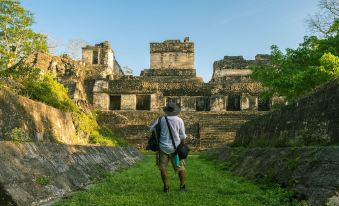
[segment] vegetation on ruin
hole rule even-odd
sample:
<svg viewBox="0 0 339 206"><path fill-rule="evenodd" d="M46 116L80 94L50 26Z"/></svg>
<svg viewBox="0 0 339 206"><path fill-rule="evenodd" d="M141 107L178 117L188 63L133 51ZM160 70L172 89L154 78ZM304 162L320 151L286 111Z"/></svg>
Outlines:
<svg viewBox="0 0 339 206"><path fill-rule="evenodd" d="M49 178L46 176L38 176L35 181L37 184L44 186L48 185L50 182Z"/></svg>
<svg viewBox="0 0 339 206"><path fill-rule="evenodd" d="M123 145L127 143L124 141L116 135L109 129L107 127L98 125L96 118L96 114L94 113L77 112L73 112L73 120L77 130L78 135L85 137L89 140L89 143L110 146L112 146Z"/></svg>
<svg viewBox="0 0 339 206"><path fill-rule="evenodd" d="M329 5L327 3L333 1L320 1L321 5L326 4L327 6L323 8L322 16L327 16L327 18L321 18L317 15L309 21L313 29L318 30L322 35L317 37L315 36L305 37L304 41L295 49L288 48L284 54L275 44L271 48L271 58L272 64L268 66L252 66L253 71L252 78L262 82L267 89L262 96L267 97L271 97L274 95L285 96L288 101L293 101L313 91L320 86L331 80L339 77L339 14L338 5L334 3Z"/></svg>
<svg viewBox="0 0 339 206"><path fill-rule="evenodd" d="M25 131L21 128L15 128L13 129L9 132L5 134L5 138L4 139L9 141L20 142L27 142L32 141L30 137L29 136L26 131Z"/></svg>
<svg viewBox="0 0 339 206"><path fill-rule="evenodd" d="M168 167L170 182L170 192L166 195L162 190L162 185L159 172L154 163L155 159L155 155L147 155L144 161L130 169L118 172L112 175L108 175L104 180L90 188L88 191L79 192L70 197L55 204L56 206L69 205L168 205L259 205L268 205L272 206L291 205L300 205L291 199L292 193L275 185L265 184L254 184L243 178L232 175L222 164L208 161L195 155L188 158L186 165L188 172L187 187L188 193L179 193L178 179L177 175Z"/></svg>
<svg viewBox="0 0 339 206"><path fill-rule="evenodd" d="M124 143L107 128L99 126L96 120L96 115L92 112L84 113L72 100L69 96L67 90L62 84L58 82L52 74L43 70L26 65L25 62L28 56L37 52L48 52L47 45L46 36L35 32L30 28L34 21L32 13L21 7L20 2L15 0L0 0L0 76L9 80L16 85L9 86L5 85L10 89L31 99L39 101L64 111L73 113L73 120L77 130L77 134L82 137L88 139L90 144L96 144L113 146ZM20 128L15 130L7 136L10 140L17 141L26 141L28 135L23 135Z"/></svg>

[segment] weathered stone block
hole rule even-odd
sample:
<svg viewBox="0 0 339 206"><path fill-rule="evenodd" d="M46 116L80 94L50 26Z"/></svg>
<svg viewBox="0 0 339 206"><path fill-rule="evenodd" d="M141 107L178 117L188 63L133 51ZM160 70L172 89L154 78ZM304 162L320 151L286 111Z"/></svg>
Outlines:
<svg viewBox="0 0 339 206"><path fill-rule="evenodd" d="M151 66L150 64L151 69L195 69L194 64L194 53L171 52L165 52L167 53L151 53Z"/></svg>
<svg viewBox="0 0 339 206"><path fill-rule="evenodd" d="M121 95L121 110L136 110L136 95Z"/></svg>
<svg viewBox="0 0 339 206"><path fill-rule="evenodd" d="M211 111L218 112L222 111L226 111L226 97L224 96L211 96Z"/></svg>
<svg viewBox="0 0 339 206"><path fill-rule="evenodd" d="M265 55L261 54L263 55L257 55L254 60L246 60L241 56L225 56L222 60L216 61L213 64L213 71L212 82L221 82L226 79L229 80L234 80L245 77L248 77L252 72L248 67L252 65L256 65L269 64L270 60L269 61L270 55Z"/></svg>
<svg viewBox="0 0 339 206"><path fill-rule="evenodd" d="M241 109L246 111L247 110L257 110L258 106L258 100L257 100L258 98L247 93L243 93L241 96Z"/></svg>
<svg viewBox="0 0 339 206"><path fill-rule="evenodd" d="M93 90L93 92L104 92L108 90L109 83L107 82L109 81L103 80L96 80L95 83Z"/></svg>
<svg viewBox="0 0 339 206"><path fill-rule="evenodd" d="M150 60L150 65L151 69L195 69L194 64L194 44L187 39L183 42L180 42L180 40L168 40L161 43L151 43L150 46L151 55Z"/></svg>
<svg viewBox="0 0 339 206"><path fill-rule="evenodd" d="M94 107L102 110L108 110L109 108L110 98L108 94L104 93L94 93L93 96L93 101Z"/></svg>
<svg viewBox="0 0 339 206"><path fill-rule="evenodd" d="M185 96L181 97L181 110L184 111L195 111L196 109L196 98L194 97Z"/></svg>

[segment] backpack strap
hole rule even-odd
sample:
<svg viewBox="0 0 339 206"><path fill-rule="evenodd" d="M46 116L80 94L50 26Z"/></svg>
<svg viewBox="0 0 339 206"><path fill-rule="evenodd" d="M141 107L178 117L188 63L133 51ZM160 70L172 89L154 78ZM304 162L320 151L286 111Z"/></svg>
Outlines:
<svg viewBox="0 0 339 206"><path fill-rule="evenodd" d="M165 116L166 121L168 128L169 132L172 142L172 144L175 150L176 150L176 146L174 140L171 129L170 124L169 124L167 116Z"/></svg>
<svg viewBox="0 0 339 206"><path fill-rule="evenodd" d="M163 117L159 117L158 120L157 124L155 128L155 130L157 142L159 145L160 139L161 125L161 118ZM158 130L159 128L159 132Z"/></svg>

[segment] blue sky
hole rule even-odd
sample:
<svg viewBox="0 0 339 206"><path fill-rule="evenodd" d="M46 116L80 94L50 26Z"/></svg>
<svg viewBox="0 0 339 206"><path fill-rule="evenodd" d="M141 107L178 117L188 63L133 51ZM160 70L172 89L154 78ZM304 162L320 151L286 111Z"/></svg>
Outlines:
<svg viewBox="0 0 339 206"><path fill-rule="evenodd" d="M66 43L71 39L80 39L91 44L97 43L108 40L111 44L121 66L128 66L134 70L134 75L139 75L141 70L149 67L149 43L163 41L167 39L184 39L187 35L195 44L195 64L197 71L197 75L203 77L205 81L209 81L213 70L212 66L214 61L222 59L226 55L242 55L247 59L253 59L257 53L269 53L271 44L277 44L281 49L290 48L295 48L302 42L305 35L309 35L305 21L309 15L314 14L318 9L318 0L170 0L73 0L33 0L29 1L21 0L23 6L35 14L35 23L33 27L35 31L44 33L49 35L61 45Z"/></svg>

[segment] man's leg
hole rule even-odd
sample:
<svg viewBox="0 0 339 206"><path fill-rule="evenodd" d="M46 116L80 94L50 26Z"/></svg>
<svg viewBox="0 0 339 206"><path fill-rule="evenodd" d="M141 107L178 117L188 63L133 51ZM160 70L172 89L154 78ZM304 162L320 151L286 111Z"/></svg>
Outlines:
<svg viewBox="0 0 339 206"><path fill-rule="evenodd" d="M176 172L178 172L178 174L180 182L180 191L186 191L185 185L186 179L186 175L185 162L184 160L180 160L179 167L176 167L175 162L173 157L172 155L171 162L173 167Z"/></svg>
<svg viewBox="0 0 339 206"><path fill-rule="evenodd" d="M161 176L163 183L164 189L167 188L168 188L168 177L166 169L162 168L163 169L160 169Z"/></svg>
<svg viewBox="0 0 339 206"><path fill-rule="evenodd" d="M185 185L186 177L186 171L184 170L180 170L182 171L178 171L180 182L180 187L183 187Z"/></svg>
<svg viewBox="0 0 339 206"><path fill-rule="evenodd" d="M169 185L168 184L168 178L167 169L166 169L168 164L169 158L169 156L163 152L161 150L159 153L159 168L161 175L162 180L164 188L164 192L168 192Z"/></svg>

